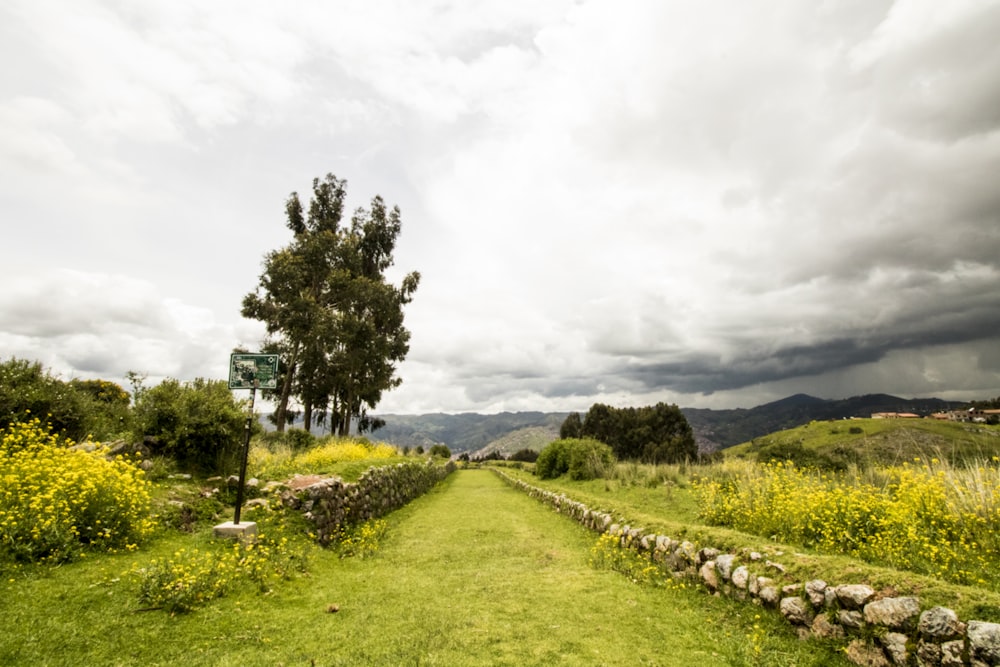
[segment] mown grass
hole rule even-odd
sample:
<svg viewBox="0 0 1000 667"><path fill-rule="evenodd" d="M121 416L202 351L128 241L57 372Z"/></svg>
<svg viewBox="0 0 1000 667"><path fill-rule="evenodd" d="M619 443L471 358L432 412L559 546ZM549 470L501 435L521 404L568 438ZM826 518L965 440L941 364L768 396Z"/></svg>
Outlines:
<svg viewBox="0 0 1000 667"><path fill-rule="evenodd" d="M147 559L166 558L181 548L213 548L208 526L198 526L192 534L163 531L138 553L89 557L60 567L27 566L6 573L0 584L0 612L5 620L5 632L0 634L0 665L518 665L581 664L628 665L834 665L847 663L831 646L817 641L800 642L777 616L695 590L641 586L613 571L592 568L587 561L595 536L504 484L488 471L459 471L430 493L389 516L380 543L367 558L340 558L336 551L317 548L300 531L288 530L289 539L308 552L309 574L274 582L267 593L239 587L193 612L171 615L161 610L141 611L135 580L128 573Z"/></svg>

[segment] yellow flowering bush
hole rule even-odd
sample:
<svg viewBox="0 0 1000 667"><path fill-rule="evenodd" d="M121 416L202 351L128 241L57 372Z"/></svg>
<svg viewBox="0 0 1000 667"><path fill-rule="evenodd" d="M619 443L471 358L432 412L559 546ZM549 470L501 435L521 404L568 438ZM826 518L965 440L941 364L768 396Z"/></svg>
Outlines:
<svg viewBox="0 0 1000 667"><path fill-rule="evenodd" d="M917 461L877 470L866 479L856 472L834 474L796 467L792 463L750 464L723 466L719 474L696 481L701 517L711 524L725 526L831 553L839 553L877 563L941 577L956 583L999 587L990 574L1000 554L1000 471L986 466L967 469L952 468L934 459L929 462Z"/></svg>
<svg viewBox="0 0 1000 667"><path fill-rule="evenodd" d="M617 572L626 576L634 583L661 588L682 589L688 585L681 579L676 579L663 567L633 549L622 547L619 536L604 532L590 549L589 564L596 569L605 569Z"/></svg>
<svg viewBox="0 0 1000 667"><path fill-rule="evenodd" d="M366 558L375 554L387 529L386 521L381 519L374 519L359 525L341 527L335 539L336 547L342 558L354 556L361 558Z"/></svg>
<svg viewBox="0 0 1000 667"><path fill-rule="evenodd" d="M154 559L142 567L135 567L132 573L138 581L140 603L151 609L162 609L171 613L189 611L225 594L239 586L254 585L261 592L267 592L273 580L290 578L295 572L304 572L308 566L304 551L292 547L286 537L275 538L261 533L254 540L220 543L207 550L181 548L168 558Z"/></svg>
<svg viewBox="0 0 1000 667"><path fill-rule="evenodd" d="M91 451L71 447L73 442L61 440L36 418L22 423L14 424L0 434L0 556L23 561L64 561L78 556L85 548L116 549L134 549L139 541L151 531L150 510L150 483L145 479L143 471L124 458L109 459L101 446Z"/></svg>
<svg viewBox="0 0 1000 667"><path fill-rule="evenodd" d="M296 473L302 474L327 472L335 464L347 461L358 461L372 459L387 459L398 455L397 448L385 443L370 443L348 439L333 439L298 453L294 452L289 446L272 449L264 446L256 446L251 449L248 464L253 475L262 478L276 479L289 476Z"/></svg>

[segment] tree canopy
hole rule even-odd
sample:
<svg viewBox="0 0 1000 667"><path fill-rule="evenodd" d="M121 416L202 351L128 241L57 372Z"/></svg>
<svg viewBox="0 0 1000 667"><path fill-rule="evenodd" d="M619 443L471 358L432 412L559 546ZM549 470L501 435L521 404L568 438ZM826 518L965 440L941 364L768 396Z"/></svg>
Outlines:
<svg viewBox="0 0 1000 667"><path fill-rule="evenodd" d="M697 458L697 448L692 430L686 418L677 406L659 403L654 406L635 408L615 408L602 404L593 404L581 422L578 413L570 413L560 430L562 437L592 438L610 445L618 460L638 460L650 463L671 463Z"/></svg>
<svg viewBox="0 0 1000 667"><path fill-rule="evenodd" d="M314 179L309 209L304 208L298 194L293 192L285 203L286 225L294 233L290 244L266 254L258 287L243 299L242 315L265 322L268 336L264 349L281 355L281 387L277 397L276 426L283 431L291 397L301 402L306 429L329 418L331 429L345 436L354 420L362 431L374 424L366 412L377 405L384 391L399 385L395 366L409 351L409 332L404 326L403 306L411 301L421 276L415 271L406 275L398 287L388 282L384 272L393 265L393 252L402 226L399 207L388 208L380 196L374 196L368 208L356 208L348 224L344 224L346 181L329 174L323 179Z"/></svg>

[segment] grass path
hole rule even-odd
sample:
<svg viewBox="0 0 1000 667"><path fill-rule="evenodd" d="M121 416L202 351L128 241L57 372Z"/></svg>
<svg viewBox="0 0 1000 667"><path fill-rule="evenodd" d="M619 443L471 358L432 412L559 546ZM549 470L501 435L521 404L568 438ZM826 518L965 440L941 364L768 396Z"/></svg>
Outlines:
<svg viewBox="0 0 1000 667"><path fill-rule="evenodd" d="M171 617L161 612L137 612L134 598L123 583L107 584L115 567L126 567L134 555L117 556L99 566L80 563L19 583L16 590L0 591L38 601L31 605L0 602L6 626L17 630L0 639L0 663L34 665L352 665L684 665L847 665L840 655L817 643L798 641L784 623L751 607L693 590L660 589L636 585L620 574L592 569L587 558L596 536L506 485L489 471L459 471L430 493L388 517L388 533L372 558L340 560L333 552L321 551L313 559L310 578L290 582L266 596L246 595L223 598L193 613ZM327 613L331 603L340 607L338 613Z"/></svg>

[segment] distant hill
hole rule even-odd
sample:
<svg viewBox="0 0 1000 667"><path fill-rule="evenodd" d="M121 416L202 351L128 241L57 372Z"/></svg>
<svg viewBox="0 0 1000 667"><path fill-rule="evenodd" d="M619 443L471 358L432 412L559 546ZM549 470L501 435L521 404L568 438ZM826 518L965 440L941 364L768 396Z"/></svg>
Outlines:
<svg viewBox="0 0 1000 667"><path fill-rule="evenodd" d="M717 409L681 408L694 431L701 452L715 451L774 432L791 428L817 420L868 417L875 412L911 412L923 415L967 405L934 398L907 399L884 394L873 394L834 400L823 399L803 394L798 394L749 409ZM454 453L484 454L492 450L498 450L506 454L525 448L537 449L558 437L559 428L569 413L517 412L483 415L478 413L407 415L384 414L377 416L385 420L386 426L375 432L374 438L400 446L428 448L435 444L444 444Z"/></svg>
<svg viewBox="0 0 1000 667"><path fill-rule="evenodd" d="M435 444L444 444L455 454L464 452L473 453L497 448L508 454L526 447L535 448L543 440L542 446L557 438L560 426L569 413L517 412L484 415L475 413L448 414L402 415L389 414L377 415L387 423L374 433L374 438L402 447L422 446L426 449ZM517 447L508 452L509 447Z"/></svg>
<svg viewBox="0 0 1000 667"><path fill-rule="evenodd" d="M691 408L682 409L696 435L700 451L711 451L728 447L770 433L795 427L813 421L859 417L869 417L876 412L911 412L925 416L935 412L963 406L965 403L949 402L935 398L906 399L885 394L873 394L833 400L822 399L803 394L798 394L749 409L716 410Z"/></svg>

